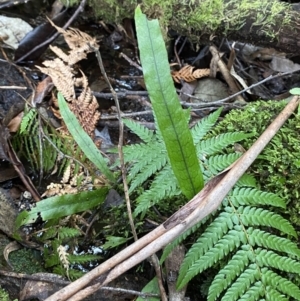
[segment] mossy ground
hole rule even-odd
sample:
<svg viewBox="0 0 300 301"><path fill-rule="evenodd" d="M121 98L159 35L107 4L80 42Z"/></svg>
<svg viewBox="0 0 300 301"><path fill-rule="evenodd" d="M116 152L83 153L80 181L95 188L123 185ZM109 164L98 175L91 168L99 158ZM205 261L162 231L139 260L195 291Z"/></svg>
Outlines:
<svg viewBox="0 0 300 301"><path fill-rule="evenodd" d="M158 18L163 29L171 28L194 39L199 38L195 35L200 32L203 33L213 34L218 28L223 28L224 34L228 32L237 31L245 24L245 20L250 18L252 22L251 31L254 26L259 26L261 33L267 36L275 38L276 34L272 29L279 16L281 26L282 25L288 24L290 19L290 5L281 1L257 0L252 1L246 0L191 0L187 1L171 0L164 1L158 0L146 0L142 1L132 0L123 1L115 0L105 0L101 1L95 0L89 0L88 4L93 8L96 17L102 19L106 22L113 22L120 23L123 18L134 18L134 11L138 4L141 4L142 11L150 18ZM70 5L78 4L78 0L70 0Z"/></svg>
<svg viewBox="0 0 300 301"><path fill-rule="evenodd" d="M275 193L281 197L286 201L288 218L299 230L300 228L300 220L299 216L300 208L299 202L300 196L300 150L299 146L300 124L300 113L295 112L288 120L260 155L251 167L250 171L256 178L261 189ZM224 120L216 127L211 135L215 136L221 133L236 131L241 131L254 133L254 136L241 143L244 148L248 149L263 132L269 124L273 121L286 105L286 101L259 101L248 105L243 110L233 110L225 116ZM226 151L234 151L232 149Z"/></svg>
<svg viewBox="0 0 300 301"><path fill-rule="evenodd" d="M22 248L22 249L13 252L9 255L9 259L11 263L14 268L14 272L21 273L32 274L40 272L44 272L47 271L43 268L43 264L40 253L41 252L31 249Z"/></svg>
<svg viewBox="0 0 300 301"><path fill-rule="evenodd" d="M11 300L8 294L4 289L0 287L0 300L3 301L11 301ZM17 301L16 299L13 301Z"/></svg>

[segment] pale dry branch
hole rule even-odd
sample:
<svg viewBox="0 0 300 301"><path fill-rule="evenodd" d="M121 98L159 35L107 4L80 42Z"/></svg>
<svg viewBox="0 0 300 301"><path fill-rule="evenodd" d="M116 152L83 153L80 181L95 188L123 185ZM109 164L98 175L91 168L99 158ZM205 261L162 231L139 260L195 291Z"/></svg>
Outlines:
<svg viewBox="0 0 300 301"><path fill-rule="evenodd" d="M213 56L212 62L216 62L218 68L222 74L230 89L233 94L239 92L240 90L237 85L235 81L235 80L230 73L230 71L228 70L226 65L221 58L221 54L218 51L215 46L212 46L209 48L211 53ZM245 104L246 102L242 96L240 94L236 96L236 99L241 103Z"/></svg>

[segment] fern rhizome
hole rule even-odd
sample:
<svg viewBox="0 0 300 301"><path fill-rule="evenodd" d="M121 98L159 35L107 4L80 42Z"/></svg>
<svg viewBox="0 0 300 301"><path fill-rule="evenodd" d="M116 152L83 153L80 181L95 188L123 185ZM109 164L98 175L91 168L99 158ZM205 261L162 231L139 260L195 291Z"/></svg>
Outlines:
<svg viewBox="0 0 300 301"><path fill-rule="evenodd" d="M161 259L161 264L174 247L182 242L194 232L200 236L188 251L181 268L177 282L178 288L182 288L194 277L211 267L222 266L210 285L208 296L208 301L219 300L227 301L240 300L287 300L292 298L300 301L300 290L291 280L291 273L300 275L300 251L292 239L298 237L292 225L277 212L285 208L285 202L275 194L261 191L256 188L255 178L250 175L245 174L224 201L218 210L180 236L171 244L166 247ZM131 167L129 171L130 193L139 194L136 201L135 215L149 215L153 206L158 208L168 200L170 207L180 194L176 179L168 162L168 158L164 143L159 131L156 133L130 120L123 120L127 127L141 138L142 142L138 144L128 146L124 148L125 160ZM252 135L241 132L230 132L218 135L212 138L205 138L206 134L211 130L218 118L221 110L218 110L201 121L191 130L198 157L201 162L202 170L206 181L233 163L241 155L237 153L225 154L221 152L227 147ZM139 187L144 187L142 194Z"/></svg>

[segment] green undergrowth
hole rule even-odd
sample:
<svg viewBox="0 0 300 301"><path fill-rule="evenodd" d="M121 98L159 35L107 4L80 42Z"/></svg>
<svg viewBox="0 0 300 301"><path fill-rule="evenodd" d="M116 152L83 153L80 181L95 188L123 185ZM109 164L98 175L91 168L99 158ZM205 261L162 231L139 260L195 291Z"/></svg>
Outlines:
<svg viewBox="0 0 300 301"><path fill-rule="evenodd" d="M284 199L287 204L287 211L291 222L298 227L300 227L300 220L299 215L300 207L299 203L300 193L300 150L299 146L300 124L300 114L296 113L287 121L253 164L250 169L252 175L257 179L258 187L274 193ZM244 108L240 110L233 110L225 116L225 117L213 130L207 137L212 137L230 131L242 131L246 133L252 133L255 135L244 140L242 146L247 150L259 136L280 112L288 102L284 101L277 102L275 101L258 101L248 105ZM227 149L226 153L233 152L233 149Z"/></svg>
<svg viewBox="0 0 300 301"><path fill-rule="evenodd" d="M9 258L10 263L13 267L13 271L17 273L33 274L41 272L46 272L46 271L43 266L43 260L41 256L39 251L32 249L22 248L18 250L10 253Z"/></svg>
<svg viewBox="0 0 300 301"><path fill-rule="evenodd" d="M286 300L290 297L300 301L300 288L290 279L289 274L300 275L300 252L295 241L297 234L290 221L282 216L287 204L280 196L268 191L263 184L260 190L252 174L245 174L223 201L219 209L187 231L166 247L161 259L162 264L175 245L186 243L189 247L178 276L177 286L180 290L195 277L212 268L217 271L210 284L207 297L208 301L258 300L262 298L268 300ZM172 204L172 198L177 198L181 193L179 182L181 179L175 175L176 167L169 163L173 154L168 153L166 140L170 138L161 134L161 128L157 120L161 112L154 109L158 131L154 133L130 121L124 123L144 141L140 144L127 147L124 151L126 161L131 167L129 171L130 192L141 186L145 189L136 199L135 215L147 216L155 207L160 208L160 203ZM238 158L240 153L226 152L230 145L259 136L264 129L255 129L256 118L251 118L252 127L240 129L234 126L229 122L222 132L211 131L214 127L220 114L220 109L202 120L191 130L194 146L205 182L223 170ZM149 59L141 61L148 91L153 87L154 91L150 96L151 102L155 96L159 100L159 88L154 88L157 81L162 89L165 80L159 73L162 57L163 47L151 31L155 32L154 21L144 22L145 18L137 8L136 15L137 33L141 57L147 53ZM286 134L287 143L295 143L291 136ZM195 242L189 241L190 235L198 235ZM271 152L261 156L272 156ZM275 137L274 146L279 143ZM243 124L248 124L243 117ZM168 105L172 106L172 99Z"/></svg>
<svg viewBox="0 0 300 301"><path fill-rule="evenodd" d="M208 300L219 300L219 295L226 293L221 300L237 300L239 296L246 300L250 294L254 294L256 300L261 296L272 294L286 294L300 300L300 291L295 284L272 269L279 269L283 271L297 274L300 262L291 258L300 258L300 251L297 246L289 237L298 237L290 222L279 214L284 212L286 205L282 198L272 193L260 190L253 176L245 174L223 202L218 211L211 215L179 237L171 244L166 247L161 259L162 264L174 246L182 243L191 244L181 268L178 281L178 288L183 287L199 274L207 270L208 275L214 275L208 291ZM185 199L181 194L175 177L169 164L161 137L131 121L125 121L126 125L144 141L139 144L125 147L124 151L126 162L133 167L129 171L129 190L134 195L140 193L136 199L135 214L154 219L158 212L162 215L167 214L168 210L173 209L185 203ZM237 142L242 143L251 137L253 133L228 132L212 136L214 125L220 115L220 110L205 118L191 130L197 152L198 158L201 163L205 181L226 168L238 158L241 154L233 153L224 154L224 150ZM274 278L281 284L278 288L272 285Z"/></svg>
<svg viewBox="0 0 300 301"><path fill-rule="evenodd" d="M3 301L12 301L10 298L8 293L0 286L0 300ZM17 299L12 300L15 301L17 301Z"/></svg>
<svg viewBox="0 0 300 301"><path fill-rule="evenodd" d="M211 280L205 297L210 301L259 300L300 300L300 290L297 280L300 274L300 251L296 243L298 236L287 213L287 203L292 201L290 196L298 197L298 188L288 187L294 176L284 182L284 176L287 171L296 173L293 164L299 165L290 152L296 150L298 136L283 128L281 134L273 139L269 146L258 160L251 173L244 174L224 200L217 210L195 225L166 246L160 259L161 265L176 245L186 244L187 252L177 279L177 288L181 288L190 283L193 278L203 279L204 273L208 273ZM243 111L231 112L218 124L222 108L204 118L190 130L188 125L190 112L181 108L169 70L166 50L157 19L149 22L138 6L135 18L140 55L145 82L152 105L155 119L156 131L150 130L131 120L124 120L125 125L142 139L140 143L124 147L124 156L128 174L129 192L136 222L140 231L147 218L160 222L199 192L207 181L225 169L242 155L232 150L235 144L240 144L247 149L284 107L283 103L275 104L269 108L263 103L257 103L257 107L248 107ZM86 155L111 182L97 191L88 191L72 196L56 197L39 202L30 212L22 212L17 219L19 226L42 218L47 223L40 239L48 245L44 251L47 258L47 266L68 277L73 278L71 274L72 256L64 247L67 243L72 247L76 245L80 232L78 226L71 224L62 224L62 217L103 205L109 188L118 186L116 174L111 171L119 166L119 161L112 167L108 165L107 161L88 138L67 106L62 95L58 93L59 104L62 116L73 137ZM126 243L131 236L125 233L120 237L109 235L109 225L103 225L102 233L109 247L119 247L118 242ZM297 114L287 122L298 133ZM268 179L273 175L277 186L277 191L267 180L264 172L268 172Z"/></svg>
<svg viewBox="0 0 300 301"><path fill-rule="evenodd" d="M41 118L39 118L38 111L34 108L28 108L25 112L20 128L16 135L13 136L12 143L14 149L18 150L17 154L28 167L29 165L32 171L40 171L45 175L49 175L54 170L61 175L69 164L70 160L65 157L65 155L75 159L79 159L83 164L85 161L85 156L77 146L72 137L65 136L61 134L55 129ZM75 166L75 174L79 167L79 166L74 160Z"/></svg>

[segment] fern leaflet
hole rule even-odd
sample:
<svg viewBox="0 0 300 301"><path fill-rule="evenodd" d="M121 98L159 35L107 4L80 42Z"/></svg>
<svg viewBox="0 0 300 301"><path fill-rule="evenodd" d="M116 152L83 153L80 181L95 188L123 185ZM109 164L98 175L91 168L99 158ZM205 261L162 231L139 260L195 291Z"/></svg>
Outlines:
<svg viewBox="0 0 300 301"><path fill-rule="evenodd" d="M238 300L239 297L245 293L246 293L250 286L256 281L260 279L260 272L256 264L250 264L247 269L243 271L232 285L227 291L224 296L223 295L222 301L233 301Z"/></svg>
<svg viewBox="0 0 300 301"><path fill-rule="evenodd" d="M300 259L300 251L295 243L294 243L288 239L274 235L271 234L267 232L260 230L261 229L248 228L247 230L249 242L252 246L266 247L264 248L275 250L279 252L283 252L297 257Z"/></svg>
<svg viewBox="0 0 300 301"><path fill-rule="evenodd" d="M247 138L253 136L252 134L248 134L241 132L232 132L234 133L229 133L221 134L215 137L200 141L196 146L198 157L201 157L201 155L212 155L223 150L229 145Z"/></svg>
<svg viewBox="0 0 300 301"><path fill-rule="evenodd" d="M250 188L234 188L230 194L230 199L231 203L235 206L246 205L266 205L283 208L285 209L286 206L284 201L276 195L272 193L264 192L261 191L256 189Z"/></svg>
<svg viewBox="0 0 300 301"><path fill-rule="evenodd" d="M222 108L219 108L219 109L206 117L205 117L194 126L191 130L192 135L194 142L195 145L208 133L216 122L222 110Z"/></svg>
<svg viewBox="0 0 300 301"><path fill-rule="evenodd" d="M259 266L264 267L262 266L272 267L279 270L287 272L299 274L300 270L300 262L285 256L278 255L278 254L272 251L268 250L264 250L258 247L255 251L255 259Z"/></svg>
<svg viewBox="0 0 300 301"><path fill-rule="evenodd" d="M154 131L150 130L147 128L137 123L130 119L123 119L124 124L129 128L137 135L146 143L150 143L153 138L154 134Z"/></svg>
<svg viewBox="0 0 300 301"><path fill-rule="evenodd" d="M240 156L240 154L239 154L231 153L233 154L218 155L212 156L207 159L209 160L205 160L204 163L204 164L208 166L209 170L213 173L216 174L221 171L225 169L238 159Z"/></svg>
<svg viewBox="0 0 300 301"><path fill-rule="evenodd" d="M20 134L25 133L23 132L28 132L27 130L30 125L31 122L34 121L37 115L37 113L35 109L31 108L23 117L20 126L20 131L19 129Z"/></svg>
<svg viewBox="0 0 300 301"><path fill-rule="evenodd" d="M237 251L228 262L224 268L220 270L218 274L215 277L211 285L210 285L208 297L208 301L212 301L217 299L222 292L231 284L238 274L239 275L244 270L246 266L248 266L251 254L251 247L248 245L243 245L240 250Z"/></svg>
<svg viewBox="0 0 300 301"><path fill-rule="evenodd" d="M260 296L261 297L265 295L265 289L260 281L258 281L252 285L248 290L239 300L244 301L251 301L260 300Z"/></svg>
<svg viewBox="0 0 300 301"><path fill-rule="evenodd" d="M160 264L162 264L174 248L184 241L187 237L188 236L195 232L199 227L207 221L207 218L204 218L202 221L196 224L192 227L186 231L178 237L171 243L167 245L164 249L163 253L160 259Z"/></svg>
<svg viewBox="0 0 300 301"><path fill-rule="evenodd" d="M188 253L184 260L181 267L179 276L178 281L179 288L181 288L189 282L196 274L200 273L210 267L216 262L222 259L231 252L233 251L246 241L246 235L242 231L233 229L231 230L225 235L211 248L201 256L198 256L199 260L198 258L195 262L190 261ZM183 274L182 271L186 265L189 265L186 274ZM201 249L201 244L195 243L192 248L200 247Z"/></svg>
<svg viewBox="0 0 300 301"><path fill-rule="evenodd" d="M275 214L274 212L260 208L253 207L249 206L244 207L240 206L237 210L238 217L243 225L250 226L270 226L281 231L282 232L292 236L297 237L297 235L294 229L290 223L285 219L278 214ZM226 207L225 210L229 212L233 212L232 208Z"/></svg>
<svg viewBox="0 0 300 301"><path fill-rule="evenodd" d="M146 210L150 207L156 204L163 199L176 195L180 194L180 190L177 186L177 181L171 169L170 165L167 165L157 174L149 189L139 196L137 200L137 206L134 212L135 215L142 213L145 214Z"/></svg>
<svg viewBox="0 0 300 301"><path fill-rule="evenodd" d="M267 268L262 268L261 270L262 276L261 280L263 284L267 287L276 287L278 290L286 295L288 295L297 300L300 300L300 290L295 284L270 270Z"/></svg>

